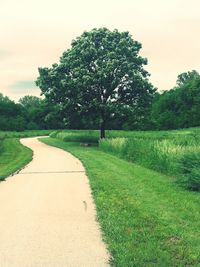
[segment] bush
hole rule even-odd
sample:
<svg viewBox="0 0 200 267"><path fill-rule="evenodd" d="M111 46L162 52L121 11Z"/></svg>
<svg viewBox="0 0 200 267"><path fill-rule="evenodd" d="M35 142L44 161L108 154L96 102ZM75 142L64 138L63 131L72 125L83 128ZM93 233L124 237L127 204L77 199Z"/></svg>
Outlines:
<svg viewBox="0 0 200 267"><path fill-rule="evenodd" d="M179 169L180 174L177 179L178 184L180 184L181 185L187 189L195 191L200 191L200 153L189 153L185 154L180 158L178 166L179 166L180 170Z"/></svg>

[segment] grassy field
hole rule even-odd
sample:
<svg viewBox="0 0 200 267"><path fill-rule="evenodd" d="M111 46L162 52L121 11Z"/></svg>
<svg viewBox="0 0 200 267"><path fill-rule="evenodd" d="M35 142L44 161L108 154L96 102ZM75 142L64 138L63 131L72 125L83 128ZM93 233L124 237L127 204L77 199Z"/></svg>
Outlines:
<svg viewBox="0 0 200 267"><path fill-rule="evenodd" d="M43 142L63 149L69 151L76 156L80 158L86 168L90 182L97 209L98 218L104 233L104 238L113 257L111 263L116 266L200 266L200 200L199 193L187 191L176 185L171 178L162 174L132 163L105 152L96 147L83 147L77 142L72 143L52 138L47 139L43 139Z"/></svg>
<svg viewBox="0 0 200 267"><path fill-rule="evenodd" d="M200 134L200 128L190 128L186 129L179 130L163 131L134 131L112 130L106 130L106 137L110 139L111 138L130 138L158 140L169 139L173 139L176 137L189 136L196 135ZM99 140L99 130L57 130L52 132L50 135L53 138L57 138L63 140L63 141L78 142L84 141L89 142L98 142Z"/></svg>
<svg viewBox="0 0 200 267"><path fill-rule="evenodd" d="M115 138L100 141L100 149L106 152L111 153L132 162L135 162L141 165L146 167L160 172L166 174L174 176L178 182L182 183L182 185L189 189L200 191L200 171L199 167L200 157L200 136L191 136L183 136L175 137L172 139L155 140L149 139L127 138ZM193 173L195 169L196 173Z"/></svg>
<svg viewBox="0 0 200 267"><path fill-rule="evenodd" d="M28 131L17 132L11 131L0 131L0 141L3 138L22 138L26 137L43 136L48 135L52 132L54 131L52 130L30 130Z"/></svg>
<svg viewBox="0 0 200 267"><path fill-rule="evenodd" d="M185 188L192 190L200 191L200 169L199 165L200 159L200 128L192 128L188 129L169 131L111 131L107 131L107 138L99 142L98 131L69 131L59 131L53 132L50 136L67 142L80 142L99 143L99 148L104 151L115 155L123 159L139 164L143 166L174 177L179 184Z"/></svg>
<svg viewBox="0 0 200 267"><path fill-rule="evenodd" d="M33 130L35 131L14 132L10 132L0 131L0 180L2 180L19 169L26 165L32 158L32 151L29 149L25 147L19 142L19 138L27 137L40 136L48 135L53 131L51 130Z"/></svg>

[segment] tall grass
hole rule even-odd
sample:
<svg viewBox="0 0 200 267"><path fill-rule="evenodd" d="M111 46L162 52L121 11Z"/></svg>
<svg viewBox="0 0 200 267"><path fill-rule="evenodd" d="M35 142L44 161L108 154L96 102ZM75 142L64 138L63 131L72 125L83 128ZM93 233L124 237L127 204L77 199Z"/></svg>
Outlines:
<svg viewBox="0 0 200 267"><path fill-rule="evenodd" d="M66 142L83 142L98 143L101 150L118 156L129 161L134 162L146 167L160 172L169 175L176 177L179 182L184 180L185 187L200 191L200 170L198 165L200 164L196 159L200 153L200 128L192 128L188 129L168 131L123 131L107 130L106 133L107 138L103 140L99 140L99 130L69 130L55 131L50 134L51 137L59 139ZM190 175L186 175L182 170L186 167L186 157L191 162L189 171ZM195 186L192 185L195 179ZM193 158L189 155L194 155Z"/></svg>
<svg viewBox="0 0 200 267"><path fill-rule="evenodd" d="M118 137L130 138L158 140L180 138L190 136L197 136L200 132L200 128L190 128L186 129L179 130L163 131L134 131L112 130L106 130L106 138L110 139L111 138L120 138ZM89 142L91 138L91 141L98 141L100 135L99 130L55 130L57 131L52 131L51 136L50 134L51 137L60 139L64 141L69 141L78 142L84 140L84 138Z"/></svg>
<svg viewBox="0 0 200 267"><path fill-rule="evenodd" d="M190 189L200 191L200 167L199 169L200 161L200 139L199 135L189 135L187 136L183 135L181 136L175 137L167 139L163 139L157 140L153 138L151 139L145 138L116 138L101 140L99 144L101 150L111 153L129 161L134 162L146 167L160 172L166 174L171 175L177 177L177 181L181 184Z"/></svg>
<svg viewBox="0 0 200 267"><path fill-rule="evenodd" d="M173 160L174 154L169 152L167 145L167 141L149 140L145 139L129 138L118 138L114 139L108 139L100 141L100 149L107 152L114 154L122 158L132 162L135 162L148 168L150 168L160 172L168 174L174 170ZM161 145L165 144L165 148Z"/></svg>
<svg viewBox="0 0 200 267"><path fill-rule="evenodd" d="M82 142L93 143L97 143L99 139L98 135L98 131L90 130L80 130L82 131L76 130L67 130L65 131L55 131L50 134L50 137L57 138L63 141L74 142Z"/></svg>

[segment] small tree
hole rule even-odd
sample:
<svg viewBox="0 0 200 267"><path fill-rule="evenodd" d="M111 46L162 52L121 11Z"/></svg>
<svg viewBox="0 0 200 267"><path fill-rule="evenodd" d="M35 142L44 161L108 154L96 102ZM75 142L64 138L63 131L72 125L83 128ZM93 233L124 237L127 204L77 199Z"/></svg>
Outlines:
<svg viewBox="0 0 200 267"><path fill-rule="evenodd" d="M143 65L147 65L147 60L138 55L141 48L141 44L133 40L131 36L128 32L119 32L118 30L110 31L104 27L99 29L94 29L89 32L85 32L79 37L72 41L72 47L65 52L60 59L60 64L53 64L51 68L39 68L39 76L36 83L41 89L43 94L52 101L59 104L62 108L67 110L68 114L75 112L99 121L100 129L100 137L104 139L106 125L108 126L110 118L122 109L130 108L139 110L139 107L144 107L149 105L155 90L152 85L148 82L148 72L143 69Z"/></svg>

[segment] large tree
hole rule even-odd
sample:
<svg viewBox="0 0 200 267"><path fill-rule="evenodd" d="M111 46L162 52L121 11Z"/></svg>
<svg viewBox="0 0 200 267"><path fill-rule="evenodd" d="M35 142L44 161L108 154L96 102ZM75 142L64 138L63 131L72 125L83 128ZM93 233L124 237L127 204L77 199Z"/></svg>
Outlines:
<svg viewBox="0 0 200 267"><path fill-rule="evenodd" d="M110 31L104 27L99 29L94 29L89 32L85 32L79 37L72 41L72 47L63 53L59 64L53 64L51 68L39 68L39 76L36 83L41 89L44 95L53 102L57 103L69 113L76 113L89 119L99 123L101 132L101 138L105 138L105 127L109 124L110 118L114 116L121 111L127 110L129 107L133 110L144 110L150 103L155 90L152 85L148 82L148 73L142 66L147 64L147 60L138 55L142 45L133 39L128 32L119 32L118 30Z"/></svg>

